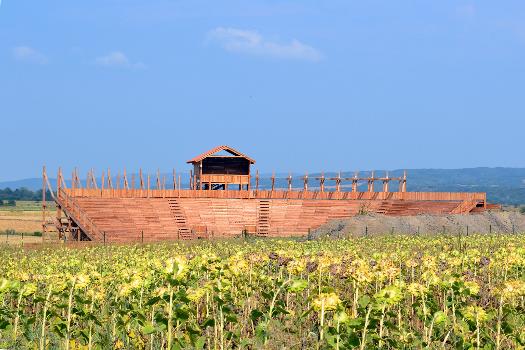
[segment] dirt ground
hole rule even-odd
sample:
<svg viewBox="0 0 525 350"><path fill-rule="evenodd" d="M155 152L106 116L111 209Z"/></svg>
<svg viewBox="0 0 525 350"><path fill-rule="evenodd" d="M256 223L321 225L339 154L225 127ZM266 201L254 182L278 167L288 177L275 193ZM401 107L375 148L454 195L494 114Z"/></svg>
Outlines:
<svg viewBox="0 0 525 350"><path fill-rule="evenodd" d="M332 221L311 232L311 238L318 238L324 236L343 237L393 233L414 234L456 234L460 232L463 234L472 233L525 233L525 215L514 211L503 211L499 212L487 212L479 214L463 215L424 215L395 217L376 214L360 215L349 219Z"/></svg>

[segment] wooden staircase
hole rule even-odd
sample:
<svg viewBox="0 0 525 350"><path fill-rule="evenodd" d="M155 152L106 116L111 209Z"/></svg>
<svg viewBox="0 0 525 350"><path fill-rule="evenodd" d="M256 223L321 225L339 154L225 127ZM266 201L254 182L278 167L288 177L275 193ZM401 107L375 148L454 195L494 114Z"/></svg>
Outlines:
<svg viewBox="0 0 525 350"><path fill-rule="evenodd" d="M268 236L270 232L270 200L262 199L258 201L257 212L257 225L256 232L257 230L257 235L262 236Z"/></svg>
<svg viewBox="0 0 525 350"><path fill-rule="evenodd" d="M478 206L478 201L463 201L450 213L455 214L464 214L469 213Z"/></svg>
<svg viewBox="0 0 525 350"><path fill-rule="evenodd" d="M168 201L171 213L172 213L175 220L177 224L178 228L179 239L188 240L193 238L193 234L187 223L186 216L177 199L170 199Z"/></svg>
<svg viewBox="0 0 525 350"><path fill-rule="evenodd" d="M74 197L70 197L64 190L60 189L57 194L57 204L61 207L63 211L76 225L75 229L82 231L88 240L95 240L102 241L104 237L104 234L97 226L89 216L77 202ZM64 227L62 221L59 221L58 225ZM81 234L78 231L77 234Z"/></svg>

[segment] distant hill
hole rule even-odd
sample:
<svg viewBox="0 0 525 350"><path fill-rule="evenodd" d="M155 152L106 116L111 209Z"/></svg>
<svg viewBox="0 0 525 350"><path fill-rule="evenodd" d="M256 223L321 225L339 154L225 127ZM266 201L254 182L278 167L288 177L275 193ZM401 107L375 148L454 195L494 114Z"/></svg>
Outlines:
<svg viewBox="0 0 525 350"><path fill-rule="evenodd" d="M466 169L407 169L408 191L432 191L487 192L489 202L513 205L520 205L525 204L525 168L470 168ZM0 189L8 188L15 189L24 187L34 191L41 189L42 183L41 178L32 178L15 181L0 182ZM270 174L262 174L260 181L260 188L271 188ZM286 174L279 174L276 181L276 188L287 188ZM293 177L293 188L302 188L302 174L295 173ZM313 188L318 187L318 181L312 178L319 176L321 173L310 173L309 187ZM403 175L403 170L394 170L389 172L391 177L397 177ZM346 171L341 173L342 177L353 177L354 171ZM183 187L188 185L188 174L182 174ZM385 171L377 170L375 176L384 177ZM336 177L336 172L325 173L325 177ZM363 171L358 174L362 177L368 176L370 172ZM167 177L167 182L171 184L171 174L162 174ZM334 184L327 180L325 184L327 188ZM361 184L359 190L366 190L366 184ZM56 183L56 179L50 179L52 186ZM396 189L396 185L392 184L391 190ZM381 188L378 182L376 191ZM151 180L152 186L156 180Z"/></svg>

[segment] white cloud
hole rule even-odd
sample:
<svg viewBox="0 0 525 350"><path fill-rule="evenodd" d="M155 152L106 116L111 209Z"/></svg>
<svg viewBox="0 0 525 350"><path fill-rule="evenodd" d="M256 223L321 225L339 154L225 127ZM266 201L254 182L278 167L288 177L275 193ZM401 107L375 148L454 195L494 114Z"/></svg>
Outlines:
<svg viewBox="0 0 525 350"><path fill-rule="evenodd" d="M318 50L295 39L288 43L284 44L272 41L266 39L256 31L218 27L208 33L208 38L222 46L227 51L239 53L275 57L285 59L292 59L312 61L318 61L322 59L322 55Z"/></svg>
<svg viewBox="0 0 525 350"><path fill-rule="evenodd" d="M135 63L131 62L125 54L119 51L114 51L106 55L96 58L95 63L98 65L108 67L116 67L136 69L146 68L145 64L138 62Z"/></svg>
<svg viewBox="0 0 525 350"><path fill-rule="evenodd" d="M31 63L38 64L45 64L49 61L46 56L38 51L28 46L17 46L12 49L12 54L14 59L21 62Z"/></svg>

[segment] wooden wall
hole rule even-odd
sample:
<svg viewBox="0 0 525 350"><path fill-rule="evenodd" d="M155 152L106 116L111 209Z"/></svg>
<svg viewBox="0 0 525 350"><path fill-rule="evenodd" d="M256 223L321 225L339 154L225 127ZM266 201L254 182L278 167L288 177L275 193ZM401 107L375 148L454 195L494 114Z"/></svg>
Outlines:
<svg viewBox="0 0 525 350"><path fill-rule="evenodd" d="M258 200L259 199L193 198L108 198L78 197L68 199L74 201L91 220L100 232L105 232L107 242L125 242L141 240L143 235L145 241L175 240L179 238L179 230L183 224L192 229L205 230L210 237L226 237L239 236L243 230L257 231L261 201L266 201L269 208L269 230L265 235L272 236L297 236L306 235L309 229L315 229L331 220L347 218L362 212L372 212L390 215L414 215L423 213L436 214L450 213L462 203L457 201L392 201L346 200L282 199ZM173 212L173 206L180 208L185 218L185 224L176 221Z"/></svg>

